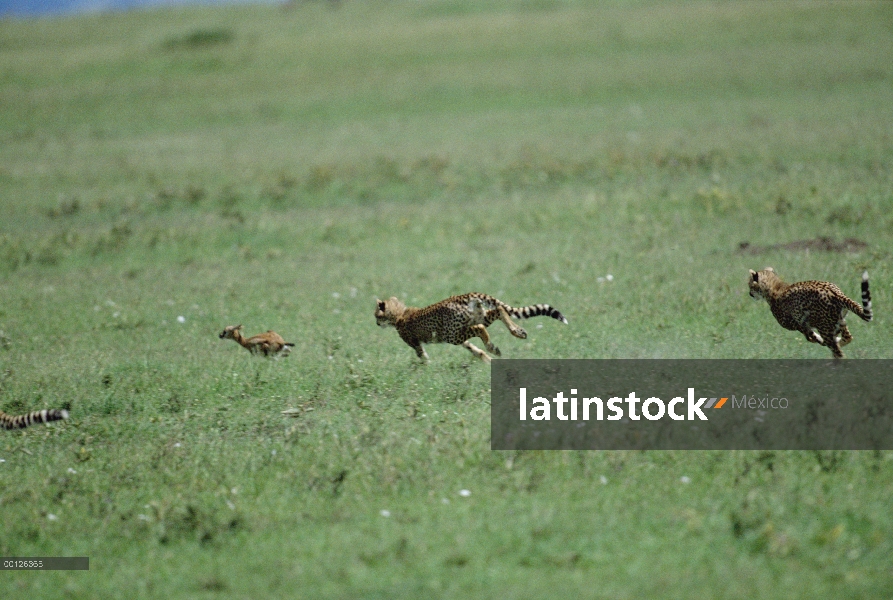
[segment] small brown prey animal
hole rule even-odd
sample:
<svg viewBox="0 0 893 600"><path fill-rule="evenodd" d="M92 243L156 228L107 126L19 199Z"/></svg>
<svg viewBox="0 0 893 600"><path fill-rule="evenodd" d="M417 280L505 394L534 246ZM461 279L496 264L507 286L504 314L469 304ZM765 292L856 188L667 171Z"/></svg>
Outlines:
<svg viewBox="0 0 893 600"><path fill-rule="evenodd" d="M244 338L241 333L242 324L227 327L218 335L222 339L232 339L248 350L253 354L262 354L265 356L274 356L276 355L287 356L294 344L285 342L283 338L278 334L271 330L248 338Z"/></svg>
<svg viewBox="0 0 893 600"><path fill-rule="evenodd" d="M527 334L524 329L512 321L511 317L524 319L536 316L547 316L567 324L566 318L557 310L547 304L538 304L520 308L512 307L494 297L480 293L470 293L451 297L424 308L408 307L395 296L386 301L378 300L375 315L377 324L382 327L395 326L402 340L413 348L420 359L427 360L428 356L423 347L422 343L446 343L461 345L487 363L492 359L487 353L473 345L469 340L477 336L489 351L498 356L502 353L491 341L486 328L497 320L502 321L514 337L526 340Z"/></svg>
<svg viewBox="0 0 893 600"><path fill-rule="evenodd" d="M53 421L68 419L69 415L68 410L61 410L53 409L36 411L21 415L10 415L0 410L0 427L8 430L15 429L24 428L37 423L47 423Z"/></svg>

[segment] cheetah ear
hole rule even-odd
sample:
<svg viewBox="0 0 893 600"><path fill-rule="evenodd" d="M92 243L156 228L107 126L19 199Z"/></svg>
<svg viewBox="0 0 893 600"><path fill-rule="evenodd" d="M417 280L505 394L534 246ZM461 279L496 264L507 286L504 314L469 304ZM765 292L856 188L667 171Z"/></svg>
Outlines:
<svg viewBox="0 0 893 600"><path fill-rule="evenodd" d="M752 281L754 282L758 282L759 277L757 272L753 271L755 270L750 269L749 272L751 276Z"/></svg>
<svg viewBox="0 0 893 600"><path fill-rule="evenodd" d="M385 308L385 302L380 300L381 299L376 299L378 306L378 310L382 310L382 312Z"/></svg>

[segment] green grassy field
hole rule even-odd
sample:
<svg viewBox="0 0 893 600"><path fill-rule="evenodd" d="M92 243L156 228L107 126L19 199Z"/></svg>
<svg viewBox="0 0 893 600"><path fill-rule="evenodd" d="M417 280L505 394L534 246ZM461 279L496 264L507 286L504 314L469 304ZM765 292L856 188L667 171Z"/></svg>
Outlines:
<svg viewBox="0 0 893 600"><path fill-rule="evenodd" d="M787 280L828 279L857 299L861 270L870 270L876 319L869 325L851 317L850 358L892 358L889 310L893 295L893 11L891 3L384 1L361 2L169 10L26 21L0 18L0 409L10 413L65 406L73 416L65 423L0 434L0 556L90 556L90 572L2 572L0 597L627 598L885 598L893 596L893 452L491 452L489 448L489 368L458 346L429 346L430 363L422 366L394 331L375 327L374 298L395 295L420 306L466 291L484 291L516 306L548 301L569 317L568 327L547 318L527 321L528 340L513 339L499 323L490 329L505 358L826 358L831 352L778 327L767 307L747 297L746 270L771 265ZM273 328L296 345L291 357L274 362L256 358L216 333L237 322L250 334ZM850 242L847 251L823 251L821 239Z"/></svg>

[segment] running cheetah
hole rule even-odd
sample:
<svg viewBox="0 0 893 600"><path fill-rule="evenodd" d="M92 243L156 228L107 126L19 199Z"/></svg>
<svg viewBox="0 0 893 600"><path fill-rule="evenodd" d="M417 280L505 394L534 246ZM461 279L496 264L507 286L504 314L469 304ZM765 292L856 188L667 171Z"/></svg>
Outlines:
<svg viewBox="0 0 893 600"><path fill-rule="evenodd" d="M489 295L480 293L469 293L451 297L424 308L408 307L395 296L386 301L377 300L376 319L378 326L385 327L392 326L396 328L401 338L416 351L419 358L427 360L428 356L423 347L422 343L446 343L461 345L486 362L490 362L491 358L487 353L473 345L469 340L476 337L481 339L490 353L501 356L500 350L492 344L486 327L500 319L515 337L526 340L527 332L511 320L511 316L522 319L537 316L548 316L567 324L567 319L557 310L546 304L539 304L521 308L514 308Z"/></svg>
<svg viewBox="0 0 893 600"><path fill-rule="evenodd" d="M268 356L280 354L283 356L287 356L294 344L285 342L283 338L278 334L271 330L261 334L256 335L246 339L242 336L241 332L242 324L234 326L228 326L218 335L222 339L232 339L248 350L253 354L259 353Z"/></svg>
<svg viewBox="0 0 893 600"><path fill-rule="evenodd" d="M68 419L69 415L68 410L54 410L42 410L16 416L0 411L0 427L8 430L15 429L24 428L36 423L45 423L53 421Z"/></svg>
<svg viewBox="0 0 893 600"><path fill-rule="evenodd" d="M861 286L862 306L850 299L834 284L822 281L808 281L791 284L784 283L777 275L773 268L768 267L758 272L750 270L749 288L751 297L757 300L764 299L769 303L771 311L781 326L790 330L800 331L808 341L829 347L835 359L844 357L840 347L852 342L852 336L847 327L845 317L848 309L867 322L872 320L872 313L867 270L863 273Z"/></svg>

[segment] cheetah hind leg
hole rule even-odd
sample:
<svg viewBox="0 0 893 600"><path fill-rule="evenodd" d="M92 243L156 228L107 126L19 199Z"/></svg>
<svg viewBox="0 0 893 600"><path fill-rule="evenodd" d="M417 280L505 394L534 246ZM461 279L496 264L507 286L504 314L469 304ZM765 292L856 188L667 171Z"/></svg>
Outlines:
<svg viewBox="0 0 893 600"><path fill-rule="evenodd" d="M838 326L838 331L840 335L835 338L838 342L839 346L844 346L848 344L852 341L853 337L844 321L841 321Z"/></svg>
<svg viewBox="0 0 893 600"><path fill-rule="evenodd" d="M488 351L497 356L501 356L501 350L492 343L485 325L480 324L470 327L470 333L469 337L477 337L481 339L485 345Z"/></svg>
<svg viewBox="0 0 893 600"><path fill-rule="evenodd" d="M509 314L501 305L499 308L499 315L500 319L507 327L512 335L520 339L527 339L527 332L521 327L512 321Z"/></svg>
<svg viewBox="0 0 893 600"><path fill-rule="evenodd" d="M469 341L462 342L462 346L468 349L473 354L487 363L491 362L491 357L482 350L478 348L473 344Z"/></svg>

